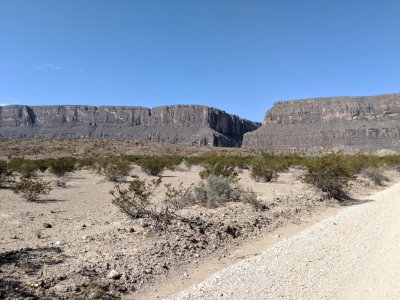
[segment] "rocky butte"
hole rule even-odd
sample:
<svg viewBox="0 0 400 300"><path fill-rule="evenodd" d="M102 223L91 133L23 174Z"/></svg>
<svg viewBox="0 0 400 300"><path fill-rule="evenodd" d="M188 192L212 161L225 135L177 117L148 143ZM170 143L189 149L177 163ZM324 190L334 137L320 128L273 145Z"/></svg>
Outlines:
<svg viewBox="0 0 400 300"><path fill-rule="evenodd" d="M272 108L267 112L262 126L256 130L245 134L242 147L271 150L305 150L342 149L346 151L373 151L385 149L400 151L400 94L387 94L374 96L318 98L290 101L280 101L275 103Z"/></svg>
<svg viewBox="0 0 400 300"><path fill-rule="evenodd" d="M215 108L197 105L180 105L164 106L153 108L122 106L81 106L77 105L41 106L10 105L0 107L0 136L20 138L126 138L156 142L179 143L198 145L233 147L241 147L244 133L257 129L262 124L240 118Z"/></svg>

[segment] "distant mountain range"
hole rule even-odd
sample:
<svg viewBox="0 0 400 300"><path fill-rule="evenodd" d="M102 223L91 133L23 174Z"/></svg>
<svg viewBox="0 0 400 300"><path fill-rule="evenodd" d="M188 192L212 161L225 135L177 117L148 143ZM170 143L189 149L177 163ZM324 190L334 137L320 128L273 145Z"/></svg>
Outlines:
<svg viewBox="0 0 400 300"><path fill-rule="evenodd" d="M326 148L343 149L349 151L367 150L372 151L387 149L400 151L400 94L387 94L374 96L318 98L290 101L278 101L266 114L263 124L243 119L215 108L197 105L175 105L152 108L121 106L39 106L11 105L0 107L0 136L19 138L124 138L156 142L179 143L204 146L253 148L265 150L319 150Z"/></svg>
<svg viewBox="0 0 400 300"><path fill-rule="evenodd" d="M124 138L139 140L145 140L155 142L180 143L207 146L241 147L244 133L257 129L262 123L249 121L227 113L218 109L199 105L180 105L164 106L153 108L122 106L71 106L67 105L57 106L41 106L10 105L0 107L0 135L5 137L26 138Z"/></svg>
<svg viewBox="0 0 400 300"><path fill-rule="evenodd" d="M400 94L387 94L374 96L317 98L291 101L280 101L275 103L272 109L267 112L262 126L253 132L245 134L244 138L243 147L274 150L320 150L324 148L332 149L342 149L348 151L373 151L385 149L400 151Z"/></svg>

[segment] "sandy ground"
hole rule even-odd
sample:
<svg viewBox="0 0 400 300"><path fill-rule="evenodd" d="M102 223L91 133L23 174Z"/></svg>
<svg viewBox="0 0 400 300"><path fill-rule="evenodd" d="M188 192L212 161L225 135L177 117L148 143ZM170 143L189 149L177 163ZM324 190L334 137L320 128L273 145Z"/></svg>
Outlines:
<svg viewBox="0 0 400 300"><path fill-rule="evenodd" d="M27 202L18 195L7 189L0 190L0 203L1 207L0 220L2 226L0 251L9 250L27 247L34 247L49 243L79 238L85 235L91 235L118 228L125 228L133 223L111 203L111 197L109 193L114 184L106 180L103 176L88 170L82 170L71 174L66 188L57 187L53 184L51 194L42 201L36 202ZM250 188L257 193L259 198L265 201L274 201L278 198L298 198L310 200L320 196L312 189L305 189L305 185L298 180L299 173L295 171L282 173L277 181L269 183L258 183L251 179L246 169L240 176L240 184L246 188ZM196 165L186 172L165 171L163 175L163 183L157 191L159 197L165 192L164 184L171 184L176 187L182 181L186 187L201 180L198 174L201 168ZM147 176L137 166L131 175L137 175L141 179L151 180L156 177ZM57 179L47 174L42 176L39 172L38 177L47 181L54 181ZM50 229L43 229L43 222L54 226ZM42 234L40 238L36 238L38 234Z"/></svg>
<svg viewBox="0 0 400 300"><path fill-rule="evenodd" d="M88 170L78 171L72 174L66 188L54 187L47 200L36 202L27 202L7 189L0 189L0 298L62 299L117 299L124 295L130 299L150 299L159 295L153 289L172 278L193 278L194 270L200 270L201 278L232 262L229 258L238 248L251 240L255 242L267 233L289 223L301 223L312 214L324 210L333 203L322 201L323 196L312 188L299 181L300 170L293 169L289 172L282 173L276 182L266 183L256 183L251 179L247 170L240 173L240 183L246 188L250 188L257 192L259 198L269 209L263 212L257 212L248 205L234 202L216 209L192 207L189 212L204 219L203 234L182 225L170 228L165 232L155 232L140 220L131 220L112 204L109 192L114 185L100 175ZM176 185L181 181L186 185L199 182L199 166L186 171L165 171L162 183ZM367 181L359 181L352 190L361 189L365 194L377 188ZM131 174L143 179L151 179L137 168ZM240 234L234 237L227 231L228 227L235 228ZM225 265L216 264L209 271L206 264L212 261L221 262ZM52 181L56 179L46 174L38 174L42 179ZM165 189L161 186L157 195L162 195ZM110 278L112 271L118 272L118 276ZM166 294L179 291L171 288ZM50 224L52 228L45 228L44 223ZM254 253L254 248L243 254ZM239 253L233 259L243 258Z"/></svg>
<svg viewBox="0 0 400 300"><path fill-rule="evenodd" d="M400 183L363 199L358 204L347 208L335 215L290 238L282 240L265 250L259 255L242 261L215 274L202 283L178 295L173 299L400 299L400 287L399 283L400 273Z"/></svg>

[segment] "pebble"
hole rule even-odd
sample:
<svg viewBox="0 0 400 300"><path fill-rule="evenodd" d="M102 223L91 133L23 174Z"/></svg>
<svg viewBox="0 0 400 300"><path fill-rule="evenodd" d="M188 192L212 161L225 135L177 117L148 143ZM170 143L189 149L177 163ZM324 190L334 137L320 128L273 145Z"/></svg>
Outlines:
<svg viewBox="0 0 400 300"><path fill-rule="evenodd" d="M107 274L107 278L110 279L118 279L122 276L121 275L118 271L114 270L112 270Z"/></svg>

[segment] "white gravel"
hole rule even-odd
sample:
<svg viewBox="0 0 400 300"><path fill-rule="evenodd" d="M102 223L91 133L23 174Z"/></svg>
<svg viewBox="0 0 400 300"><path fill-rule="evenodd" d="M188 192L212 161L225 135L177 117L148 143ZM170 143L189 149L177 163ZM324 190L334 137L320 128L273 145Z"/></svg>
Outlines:
<svg viewBox="0 0 400 300"><path fill-rule="evenodd" d="M347 207L336 215L317 224L288 239L284 239L267 249L259 255L242 261L218 272L202 283L180 293L173 299L400 299L400 183L369 197L371 201Z"/></svg>

